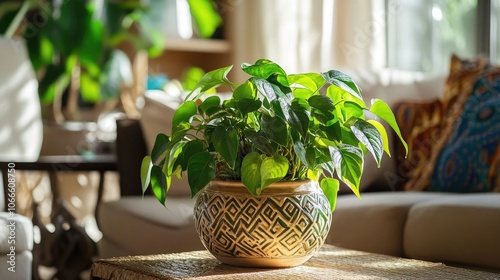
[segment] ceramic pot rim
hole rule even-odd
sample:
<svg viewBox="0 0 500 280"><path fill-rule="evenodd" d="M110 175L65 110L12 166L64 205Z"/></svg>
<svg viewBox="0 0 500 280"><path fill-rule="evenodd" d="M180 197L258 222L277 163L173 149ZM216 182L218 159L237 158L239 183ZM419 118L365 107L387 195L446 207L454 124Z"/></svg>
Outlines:
<svg viewBox="0 0 500 280"><path fill-rule="evenodd" d="M272 195L289 195L291 194L296 195L313 193L318 192L322 192L317 181L306 179L308 180L290 181L282 181L274 183L265 188L259 196ZM216 180L212 180L205 189L206 191L219 192L226 192L251 195L247 188L243 185L241 181L232 181Z"/></svg>

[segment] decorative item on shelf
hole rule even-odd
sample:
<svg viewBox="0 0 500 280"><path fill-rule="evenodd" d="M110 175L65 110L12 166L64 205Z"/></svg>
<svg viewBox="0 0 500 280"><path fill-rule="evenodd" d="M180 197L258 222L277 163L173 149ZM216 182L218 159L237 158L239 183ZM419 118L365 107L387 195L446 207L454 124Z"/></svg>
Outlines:
<svg viewBox="0 0 500 280"><path fill-rule="evenodd" d="M158 134L150 156L144 157L141 169L141 176L144 192L150 187L160 203L164 204L173 176L181 176L186 171L192 197L197 196L194 216L196 228L205 247L222 262L235 265L265 267L283 267L300 265L312 256L322 245L329 230L340 181L345 182L359 198L359 184L363 169L364 154L370 152L379 165L384 151L389 154L387 133L383 125L375 119L366 120L364 112L368 111L385 121L396 133L406 147L390 107L381 99L373 99L369 109L361 97L359 88L349 76L337 70L320 73L287 74L278 64L266 59L260 59L254 64L243 64L241 69L252 77L240 85L228 80L227 75L232 65L206 73L173 115L171 136ZM205 96L206 92L220 86L228 87L232 94L224 101L217 95Z"/></svg>

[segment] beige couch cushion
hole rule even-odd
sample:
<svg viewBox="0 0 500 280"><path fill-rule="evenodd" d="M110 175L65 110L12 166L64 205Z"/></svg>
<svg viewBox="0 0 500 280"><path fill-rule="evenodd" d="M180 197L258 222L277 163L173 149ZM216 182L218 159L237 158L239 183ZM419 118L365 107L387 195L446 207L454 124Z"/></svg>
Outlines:
<svg viewBox="0 0 500 280"><path fill-rule="evenodd" d="M168 197L166 202L167 208L163 207L154 197L124 197L119 200L102 203L99 212L99 218L100 228L105 239L128 254L144 254L169 253L204 249L195 230L193 219L193 208L195 200L188 197ZM100 256L107 257L113 255L112 253L100 250Z"/></svg>
<svg viewBox="0 0 500 280"><path fill-rule="evenodd" d="M465 194L428 201L414 206L410 211L404 234L404 249L408 257L440 262L461 263L472 265L485 266L500 268L500 193L480 193L478 194Z"/></svg>
<svg viewBox="0 0 500 280"><path fill-rule="evenodd" d="M454 195L455 194L421 193L399 192L382 192L378 193L363 193L361 201L353 195L340 195L337 202L337 207L333 214L332 225L329 236L327 238L327 243L351 249L391 255L396 256L403 256L403 243L402 236L408 212L412 206L418 203Z"/></svg>

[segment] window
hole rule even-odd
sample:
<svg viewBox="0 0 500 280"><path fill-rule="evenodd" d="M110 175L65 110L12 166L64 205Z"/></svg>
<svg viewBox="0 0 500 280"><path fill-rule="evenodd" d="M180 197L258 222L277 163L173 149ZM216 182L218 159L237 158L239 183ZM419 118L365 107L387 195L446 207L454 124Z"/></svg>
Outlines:
<svg viewBox="0 0 500 280"><path fill-rule="evenodd" d="M500 38L500 0L495 0L492 4L492 19L491 28L492 26L491 33L492 37L491 38L493 44L492 49L491 56L497 64L500 64L500 42L497 42Z"/></svg>
<svg viewBox="0 0 500 280"><path fill-rule="evenodd" d="M500 62L500 45L497 41L496 36L499 30L500 14L500 0L465 0L457 1L435 0L428 1L414 0L386 0L388 25L387 36L388 43L387 54L389 67L405 70L438 73L444 73L448 71L450 54L454 53L464 57L471 57L480 54L490 56L492 61Z"/></svg>

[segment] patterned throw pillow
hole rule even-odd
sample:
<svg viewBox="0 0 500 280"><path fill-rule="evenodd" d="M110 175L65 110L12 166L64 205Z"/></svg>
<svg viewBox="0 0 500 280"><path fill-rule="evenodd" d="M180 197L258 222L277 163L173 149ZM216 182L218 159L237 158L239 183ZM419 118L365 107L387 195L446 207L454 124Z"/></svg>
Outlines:
<svg viewBox="0 0 500 280"><path fill-rule="evenodd" d="M424 163L429 161L433 145L439 140L443 113L442 102L438 99L427 102L402 101L395 104L393 109L403 137L408 144L409 152L406 159L404 156L404 149L399 141L395 141L397 159L397 177L391 176L391 184L399 186L395 188L401 190L402 186L412 178L420 176L426 166Z"/></svg>
<svg viewBox="0 0 500 280"><path fill-rule="evenodd" d="M498 187L498 179L500 136L500 68L491 66L485 58L466 60L453 56L451 60L450 74L446 83L443 99L421 104L411 103L400 103L394 109L400 125L407 128L402 131L408 141L410 148L410 154L407 159L399 161L399 175L405 182L402 189L409 190L420 190L464 192L491 191Z"/></svg>

